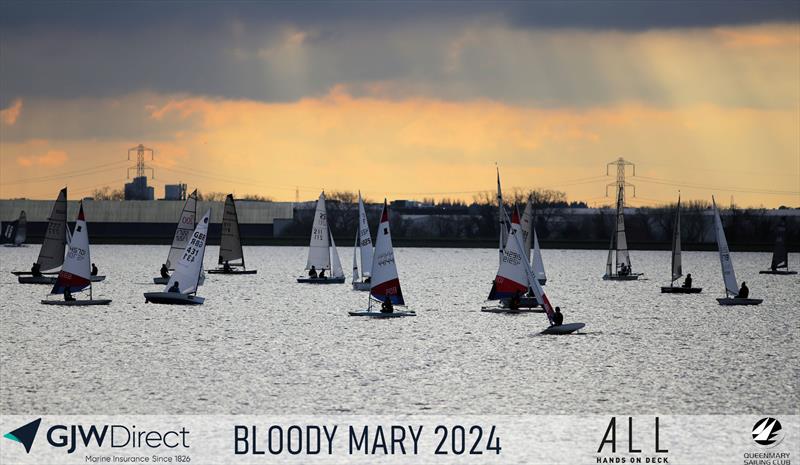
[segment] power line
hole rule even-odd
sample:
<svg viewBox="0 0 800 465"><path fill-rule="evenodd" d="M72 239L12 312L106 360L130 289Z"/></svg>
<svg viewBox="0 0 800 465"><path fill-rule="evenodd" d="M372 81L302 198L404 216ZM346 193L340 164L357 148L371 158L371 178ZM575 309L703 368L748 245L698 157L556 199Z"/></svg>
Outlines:
<svg viewBox="0 0 800 465"><path fill-rule="evenodd" d="M664 179L641 176L637 176L637 179L643 182L648 183L690 188L706 190L716 190L728 192L753 193L771 195L800 195L800 191L788 191L764 189L754 189L732 188L717 186L704 185L693 183L683 182Z"/></svg>
<svg viewBox="0 0 800 465"><path fill-rule="evenodd" d="M96 166L88 169L80 170L75 170L68 172L63 172L58 174L35 177L31 178L19 179L13 181L0 183L0 185L13 185L44 182L57 180L61 180L67 178L74 178L92 174L96 174L107 171L110 171L116 168L105 168L111 166L117 166L126 162L122 161L119 161Z"/></svg>

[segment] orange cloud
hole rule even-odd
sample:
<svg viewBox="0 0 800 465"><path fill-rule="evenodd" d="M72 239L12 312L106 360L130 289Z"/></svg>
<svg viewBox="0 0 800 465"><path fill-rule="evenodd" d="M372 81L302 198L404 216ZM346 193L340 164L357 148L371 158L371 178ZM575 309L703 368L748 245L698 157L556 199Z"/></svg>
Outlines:
<svg viewBox="0 0 800 465"><path fill-rule="evenodd" d="M61 150L50 150L45 153L40 155L17 157L17 162L20 166L27 167L44 167L48 168L57 167L65 164L68 159L68 156L66 152Z"/></svg>
<svg viewBox="0 0 800 465"><path fill-rule="evenodd" d="M0 110L0 121L7 125L11 125L15 124L21 112L23 104L22 99L15 99L11 106L5 109Z"/></svg>

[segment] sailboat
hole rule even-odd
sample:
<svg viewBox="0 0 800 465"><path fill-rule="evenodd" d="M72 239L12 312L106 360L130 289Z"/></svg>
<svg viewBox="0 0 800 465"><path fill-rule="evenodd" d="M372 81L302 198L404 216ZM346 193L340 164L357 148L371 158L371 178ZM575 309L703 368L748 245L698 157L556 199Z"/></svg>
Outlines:
<svg viewBox="0 0 800 465"><path fill-rule="evenodd" d="M637 280L644 273L633 273L632 270L625 232L624 213L624 189L619 185L616 206L616 219L614 229L611 235L611 240L607 259L606 272L602 279L606 280L624 281Z"/></svg>
<svg viewBox="0 0 800 465"><path fill-rule="evenodd" d="M363 316L379 318L394 318L412 316L416 316L415 311L397 311L392 308L391 312L372 308L373 301L382 303L382 308L387 305L387 300L392 306L405 306L395 260L390 230L388 206L385 199L376 240L376 244L371 266L372 277L367 309L359 311L350 311L349 316Z"/></svg>
<svg viewBox="0 0 800 465"><path fill-rule="evenodd" d="M521 218L520 225L522 233L522 239L525 251L525 255L529 261L531 261L534 273L541 285L545 285L547 280L542 259L541 252L534 224L532 199L529 197L527 204Z"/></svg>
<svg viewBox="0 0 800 465"><path fill-rule="evenodd" d="M356 243L354 247L353 266L353 279L352 286L354 290L365 291L369 291L371 286L371 268L373 253L373 245L369 226L362 198L359 190L359 223L356 235ZM356 255L360 255L361 265L361 277L358 276L358 268Z"/></svg>
<svg viewBox="0 0 800 465"><path fill-rule="evenodd" d="M24 210L21 211L18 219L5 225L3 229L3 240L9 242L3 245L6 247L24 247L25 245L27 226L26 214Z"/></svg>
<svg viewBox="0 0 800 465"><path fill-rule="evenodd" d="M232 194L228 194L225 201L218 263L222 268L207 270L212 274L256 274L257 270L246 270L241 241L239 224L234 199ZM236 260L241 260L241 263L230 263ZM234 269L237 267L241 267L241 269Z"/></svg>
<svg viewBox="0 0 800 465"><path fill-rule="evenodd" d="M111 303L112 299L93 299L92 290L91 262L88 229L84 214L82 201L75 226L70 238L69 249L64 260L63 266L56 279L50 295L63 295L68 288L70 293L81 291L88 288L89 294L89 299L61 300L41 300L42 304L51 305L74 306L107 305Z"/></svg>
<svg viewBox="0 0 800 465"><path fill-rule="evenodd" d="M324 191L320 195L316 206L315 215L311 235L306 270L314 270L317 274L329 269L333 275L320 277L319 276L297 277L297 283L326 284L339 284L345 282L345 278L336 247L328 225ZM332 271L331 263L338 264L338 270L335 265Z"/></svg>
<svg viewBox="0 0 800 465"><path fill-rule="evenodd" d="M193 231L181 257L176 261L174 272L171 276L163 292L145 292L144 296L147 302L177 305L198 305L203 304L205 298L197 296L198 287L202 284L201 276L203 269L203 262L207 239L210 210L208 210Z"/></svg>
<svg viewBox="0 0 800 465"><path fill-rule="evenodd" d="M530 268L524 249L524 239L515 240L524 234L520 224L520 217L517 207L512 213L511 228L503 253L503 258L500 264L487 300L499 300L502 305L495 307L483 307L480 311L492 313L520 313L545 312L545 309L532 309L540 304L535 297L527 297L530 287L527 283L526 265ZM518 294L520 300L518 308L511 308L509 300ZM517 242L523 245L522 249L517 250Z"/></svg>
<svg viewBox="0 0 800 465"><path fill-rule="evenodd" d="M197 195L196 188L188 197L183 207L171 246L165 263L166 267L169 271L173 271L177 263L181 257L188 243L195 228ZM167 284L169 277L160 276L153 279L154 284Z"/></svg>
<svg viewBox="0 0 800 465"><path fill-rule="evenodd" d="M758 273L763 274L786 275L793 275L797 274L797 271L789 270L788 265L788 254L785 242L785 236L786 228L784 224L780 224L777 229L770 270L763 270Z"/></svg>
<svg viewBox="0 0 800 465"><path fill-rule="evenodd" d="M44 237L36 263L41 274L57 275L53 270L60 268L64 261L65 246L67 237L67 187L60 191L51 211ZM19 277L18 282L24 284L54 284L55 276L33 276L32 271L14 271L13 274Z"/></svg>
<svg viewBox="0 0 800 465"><path fill-rule="evenodd" d="M716 240L719 252L722 274L725 287L726 298L716 298L720 305L757 305L762 303L763 299L737 298L739 290L729 249L720 216L712 195L712 201L714 213L714 223L716 236ZM731 295L735 297L728 297Z"/></svg>
<svg viewBox="0 0 800 465"><path fill-rule="evenodd" d="M700 293L703 288L685 287L681 286L676 288L675 281L679 279L683 276L682 270L681 249L680 197L679 195L676 210L675 219L673 225L672 250L671 255L671 281L670 286L661 287L661 293L679 293L683 294L696 293Z"/></svg>

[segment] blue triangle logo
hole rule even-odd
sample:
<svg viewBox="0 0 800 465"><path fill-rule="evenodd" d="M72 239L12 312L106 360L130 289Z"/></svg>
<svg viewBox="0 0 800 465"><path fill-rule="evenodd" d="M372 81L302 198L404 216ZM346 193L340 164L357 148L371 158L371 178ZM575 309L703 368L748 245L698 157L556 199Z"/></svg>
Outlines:
<svg viewBox="0 0 800 465"><path fill-rule="evenodd" d="M30 453L37 432L41 422L41 418L33 421L4 435L5 438L21 443L25 447L26 453Z"/></svg>

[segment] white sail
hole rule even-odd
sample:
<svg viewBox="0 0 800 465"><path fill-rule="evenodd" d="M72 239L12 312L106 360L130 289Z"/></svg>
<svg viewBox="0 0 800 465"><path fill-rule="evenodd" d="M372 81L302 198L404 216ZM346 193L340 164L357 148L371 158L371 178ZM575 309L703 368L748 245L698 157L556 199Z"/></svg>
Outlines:
<svg viewBox="0 0 800 465"><path fill-rule="evenodd" d="M329 247L330 245L324 191L320 195L316 206L315 215L310 240L306 270L310 270L313 266L318 271L331 269L331 264Z"/></svg>
<svg viewBox="0 0 800 465"><path fill-rule="evenodd" d="M40 266L40 271L46 271L55 269L59 267L63 264L67 234L68 234L66 217L67 213L67 188L63 188L60 192L56 200L50 215L47 228L37 261Z"/></svg>
<svg viewBox="0 0 800 465"><path fill-rule="evenodd" d="M332 234L331 233L330 238L331 243L330 252L332 256L332 278L342 278L345 276L336 245Z"/></svg>
<svg viewBox="0 0 800 465"><path fill-rule="evenodd" d="M532 261L533 265L533 271L536 277L540 281L546 281L546 275L543 262L540 248L537 234L535 228L532 229L533 243L534 244L533 251L533 257Z"/></svg>
<svg viewBox="0 0 800 465"><path fill-rule="evenodd" d="M71 236L69 248L51 294L62 294L67 287L72 292L78 291L90 286L91 268L91 262L89 245L88 230L84 215L83 206L81 201L78 217L75 224L74 232Z"/></svg>
<svg viewBox="0 0 800 465"><path fill-rule="evenodd" d="M681 237L680 214L680 196L679 196L677 205L676 214L673 231L672 252L672 257L671 261L672 269L672 277L671 279L673 282L683 276L682 271L681 248Z"/></svg>
<svg viewBox="0 0 800 465"><path fill-rule="evenodd" d="M720 216L716 206L714 197L712 195L712 202L714 210L714 220L716 236L721 265L722 274L726 290L726 294L738 295L738 287L733 265L730 255L730 251L727 242Z"/></svg>
<svg viewBox="0 0 800 465"><path fill-rule="evenodd" d="M27 223L26 214L24 210L22 210L17 221L16 233L14 239L14 244L18 246L23 244L26 240L27 228Z"/></svg>
<svg viewBox="0 0 800 465"><path fill-rule="evenodd" d="M371 268L372 273L370 295L371 297L380 301L384 301L388 298L393 304L400 305L405 305L403 295L401 289L393 251L389 221L387 202L385 200L377 234L375 251Z"/></svg>
<svg viewBox="0 0 800 465"><path fill-rule="evenodd" d="M359 240L362 274L365 278L371 276L371 268L373 253L373 243L371 238L371 234L362 198L359 190Z"/></svg>
<svg viewBox="0 0 800 465"><path fill-rule="evenodd" d="M618 275L619 270L623 264L627 267L630 272L631 268L630 258L628 253L624 219L624 189L621 185L618 189L616 208L615 228L612 234L606 268L606 276Z"/></svg>
<svg viewBox="0 0 800 465"><path fill-rule="evenodd" d="M221 237L219 253L219 264L222 265L223 263L241 259L241 264L244 268L244 260L239 228L238 217L233 196L232 194L228 194L225 201L224 207L223 220L221 228Z"/></svg>
<svg viewBox="0 0 800 465"><path fill-rule="evenodd" d="M203 268L203 259L206 246L210 212L209 209L193 231L182 255L175 265L175 270L172 274L164 291L168 293L174 282L178 282L180 293L186 294L196 292L200 284L201 273Z"/></svg>
<svg viewBox="0 0 800 465"><path fill-rule="evenodd" d="M357 258L360 249L359 246L359 234L357 230L354 245L353 252L352 275L352 281L354 282L358 281L360 277L359 274Z"/></svg>
<svg viewBox="0 0 800 465"><path fill-rule="evenodd" d="M182 256L195 228L196 216L197 191L195 189L187 199L182 210L170 250L167 258L166 265L169 270L174 270L176 265Z"/></svg>
<svg viewBox="0 0 800 465"><path fill-rule="evenodd" d="M499 239L499 244L498 248L499 256L499 260L502 261L504 249L507 241L509 225L506 221L508 216L505 213L500 181L499 172L499 168L497 168L497 191L498 213Z"/></svg>
<svg viewBox="0 0 800 465"><path fill-rule="evenodd" d="M530 262L531 258L531 248L533 235L531 234L534 228L533 225L533 207L531 198L529 197L528 201L521 217L520 224L525 255Z"/></svg>
<svg viewBox="0 0 800 465"><path fill-rule="evenodd" d="M503 257L501 261L489 295L488 300L496 300L513 297L517 293L523 295L527 293L529 288L528 280L525 268L527 261L523 248L517 246L522 244L521 240L516 240L517 237L522 235L518 210L514 207L511 223L511 229L509 233L509 238L503 251Z"/></svg>

